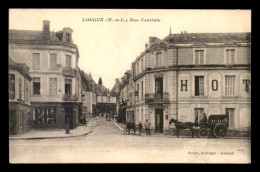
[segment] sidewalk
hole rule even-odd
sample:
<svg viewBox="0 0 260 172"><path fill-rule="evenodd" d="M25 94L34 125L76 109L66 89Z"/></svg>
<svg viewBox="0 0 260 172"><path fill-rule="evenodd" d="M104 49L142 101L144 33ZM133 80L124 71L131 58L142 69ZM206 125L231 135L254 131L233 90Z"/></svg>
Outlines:
<svg viewBox="0 0 260 172"><path fill-rule="evenodd" d="M92 118L94 119L90 119L88 123L84 125L81 125L76 128L72 130L71 129L69 134L65 134L65 129L47 129L41 130L37 129L33 129L27 133L23 135L13 136L9 136L9 139L12 140L21 140L40 139L51 139L69 137L73 137L86 135L92 132L92 120L93 122L93 127L96 125L94 125L96 118Z"/></svg>
<svg viewBox="0 0 260 172"><path fill-rule="evenodd" d="M175 132L170 134L168 133L169 134L159 133L151 133L152 136L159 137L164 137L177 138L177 136ZM190 130L185 130L187 131L183 133L183 130L181 131L180 132L179 138L192 138L191 135ZM240 136L241 137L237 136L232 136L229 135L223 139L250 139L250 137ZM124 132L124 130L125 124L119 123L113 121L113 122L120 130ZM140 134L142 135L140 136L146 136L145 132L144 132ZM193 139L198 138L198 135L195 134ZM210 137L207 139L213 138L215 137ZM200 138L203 139L205 138Z"/></svg>

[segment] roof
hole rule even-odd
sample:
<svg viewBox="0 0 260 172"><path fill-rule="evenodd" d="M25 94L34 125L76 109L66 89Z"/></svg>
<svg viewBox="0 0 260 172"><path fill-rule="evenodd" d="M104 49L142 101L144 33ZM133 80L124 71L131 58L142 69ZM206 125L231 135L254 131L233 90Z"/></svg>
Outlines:
<svg viewBox="0 0 260 172"><path fill-rule="evenodd" d="M32 79L29 73L29 67L24 63L18 63L14 62L9 56L9 69L13 69L17 70L22 74L30 81L32 80Z"/></svg>
<svg viewBox="0 0 260 172"><path fill-rule="evenodd" d="M170 34L163 39L162 41L165 41L170 43L181 42L199 42L210 43L214 43L219 42L217 43L236 42L251 42L251 33L249 32L242 32L240 33L196 33Z"/></svg>
<svg viewBox="0 0 260 172"><path fill-rule="evenodd" d="M42 40L42 31L28 30L9 30L9 39L12 40ZM57 37L55 32L50 32L50 41L59 41L61 40Z"/></svg>

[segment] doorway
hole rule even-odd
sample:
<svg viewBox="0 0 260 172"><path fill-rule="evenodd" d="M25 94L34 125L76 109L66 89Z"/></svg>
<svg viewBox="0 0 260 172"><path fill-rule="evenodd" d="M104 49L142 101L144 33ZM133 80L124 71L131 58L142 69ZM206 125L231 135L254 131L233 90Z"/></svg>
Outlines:
<svg viewBox="0 0 260 172"><path fill-rule="evenodd" d="M71 107L65 107L65 124L69 123L70 125L70 129L73 129L73 108Z"/></svg>
<svg viewBox="0 0 260 172"><path fill-rule="evenodd" d="M9 119L9 134L12 135L16 135L17 133L17 110L9 110L9 116L10 114Z"/></svg>
<svg viewBox="0 0 260 172"><path fill-rule="evenodd" d="M163 133L163 109L156 109L155 112L155 132L158 133Z"/></svg>

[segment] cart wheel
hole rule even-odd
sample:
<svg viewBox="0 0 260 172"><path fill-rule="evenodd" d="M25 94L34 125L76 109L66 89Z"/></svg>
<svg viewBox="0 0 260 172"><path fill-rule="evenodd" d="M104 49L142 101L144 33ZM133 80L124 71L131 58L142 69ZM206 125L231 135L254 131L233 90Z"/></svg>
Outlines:
<svg viewBox="0 0 260 172"><path fill-rule="evenodd" d="M207 138L209 135L209 130L205 128L200 128L199 131L199 137L202 138Z"/></svg>
<svg viewBox="0 0 260 172"><path fill-rule="evenodd" d="M227 133L227 126L222 124L218 124L214 127L213 132L213 133L216 138L222 138L226 137Z"/></svg>

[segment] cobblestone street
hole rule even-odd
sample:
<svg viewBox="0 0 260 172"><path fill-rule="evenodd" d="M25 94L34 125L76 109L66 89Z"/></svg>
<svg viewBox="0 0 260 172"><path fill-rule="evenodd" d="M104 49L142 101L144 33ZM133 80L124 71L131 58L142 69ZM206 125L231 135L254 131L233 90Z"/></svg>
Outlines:
<svg viewBox="0 0 260 172"><path fill-rule="evenodd" d="M223 156L218 161L219 163L226 162L232 163L236 161L236 163L243 162L250 162L250 139L223 139L177 138L174 136L157 135L147 136L142 133L142 136L132 135L123 135L122 131L115 126L112 121L107 121L103 118L100 118L94 121L94 127L92 133L85 136L72 137L55 139L16 140L10 140L9 145L10 163L127 163L151 163L155 162L170 163L179 163L183 162L190 163L203 162L213 162L216 156ZM195 156L197 157L195 162L194 161ZM193 161L188 160L193 159Z"/></svg>

